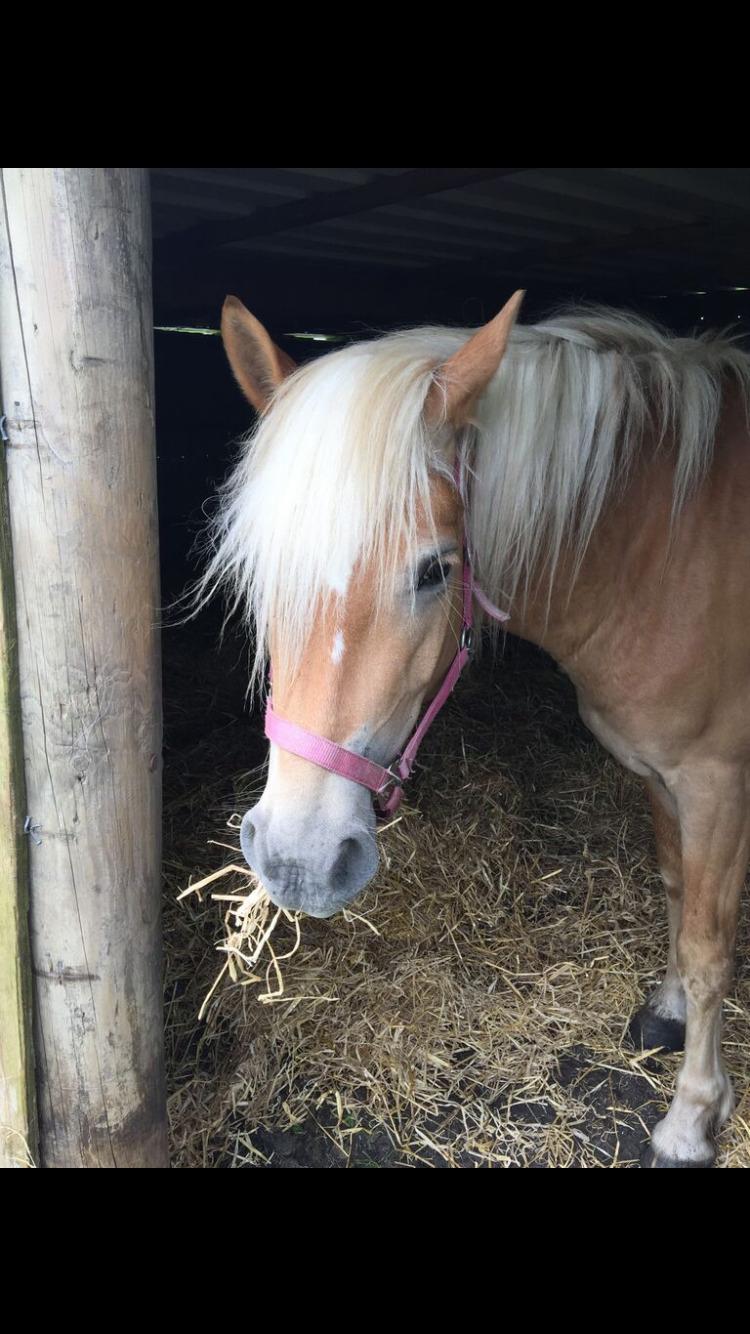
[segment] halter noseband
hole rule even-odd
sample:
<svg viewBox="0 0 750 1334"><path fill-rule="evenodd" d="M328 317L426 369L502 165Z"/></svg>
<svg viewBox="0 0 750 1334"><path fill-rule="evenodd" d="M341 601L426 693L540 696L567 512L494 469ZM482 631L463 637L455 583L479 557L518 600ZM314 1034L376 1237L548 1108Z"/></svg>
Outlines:
<svg viewBox="0 0 750 1334"><path fill-rule="evenodd" d="M268 701L265 718L265 734L268 739L287 751L368 788L376 797L380 815L387 816L393 814L399 806L403 793L403 784L410 775L421 743L428 729L452 692L473 651L473 604L474 598L487 615L501 622L509 619L509 614L496 608L475 583L464 537L462 625L458 651L448 669L440 689L426 710L400 755L389 767L385 767L283 718L274 711L271 697Z"/></svg>

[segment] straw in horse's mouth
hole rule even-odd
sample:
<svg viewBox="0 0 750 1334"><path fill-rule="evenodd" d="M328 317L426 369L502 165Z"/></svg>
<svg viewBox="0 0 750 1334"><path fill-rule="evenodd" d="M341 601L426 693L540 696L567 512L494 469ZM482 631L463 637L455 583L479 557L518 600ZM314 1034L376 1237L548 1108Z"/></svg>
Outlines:
<svg viewBox="0 0 750 1334"><path fill-rule="evenodd" d="M229 876L235 877L234 892L210 892L211 901L228 904L223 917L224 937L216 949L227 956L202 1004L197 1018L203 1019L210 999L224 979L245 986L262 984L265 989L256 994L256 999L263 1003L279 1000L286 994L281 964L292 958L299 948L301 939L300 919L306 914L298 911L293 912L274 904L257 874L247 867L232 862L196 882L192 882L177 895L178 902L194 894L203 902L203 890ZM278 955L275 951L271 940L282 919L293 927L296 934L293 947ZM341 912L345 920L362 922L376 935L380 934L375 926L362 915L344 907ZM236 830L242 817L233 813L227 827ZM231 845L208 839L209 843L236 851Z"/></svg>
<svg viewBox="0 0 750 1334"><path fill-rule="evenodd" d="M216 948L227 956L200 1008L198 1018L202 1019L212 996L226 975L231 982L247 986L261 984L265 988L256 995L261 1003L276 1000L284 995L284 981L280 965L295 954L300 944L300 915L274 905L261 881L253 871L236 863L231 863L191 884L177 896L179 900L196 893L200 901L204 888L228 876L245 879L237 881L236 893L211 892L212 901L229 904L224 914L224 939ZM296 937L292 948L281 954L275 952L270 940L282 917L295 928ZM229 826L235 828L234 816Z"/></svg>

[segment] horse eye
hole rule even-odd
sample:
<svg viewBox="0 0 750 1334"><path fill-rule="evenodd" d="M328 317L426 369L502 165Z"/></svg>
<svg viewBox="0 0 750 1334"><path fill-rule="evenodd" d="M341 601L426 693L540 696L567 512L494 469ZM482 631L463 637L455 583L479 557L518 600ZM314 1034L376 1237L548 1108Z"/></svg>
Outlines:
<svg viewBox="0 0 750 1334"><path fill-rule="evenodd" d="M446 565L438 558L433 558L428 561L419 574L417 585L417 591L427 588L435 587L442 584L446 581L450 571L450 566Z"/></svg>

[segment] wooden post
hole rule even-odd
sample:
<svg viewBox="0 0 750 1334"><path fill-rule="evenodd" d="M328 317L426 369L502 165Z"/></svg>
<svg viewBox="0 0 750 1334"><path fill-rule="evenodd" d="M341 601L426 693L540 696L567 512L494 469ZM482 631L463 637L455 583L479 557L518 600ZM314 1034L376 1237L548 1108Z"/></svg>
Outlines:
<svg viewBox="0 0 750 1334"><path fill-rule="evenodd" d="M150 213L145 169L3 169L3 215L0 221L0 362L15 573L27 810L35 829L29 850L38 1104L41 1166L167 1166L161 985L160 894L161 728L158 621L158 555L154 431Z"/></svg>
<svg viewBox="0 0 750 1334"><path fill-rule="evenodd" d="M32 1165L37 1151L35 1093L32 1035L32 994L29 931L24 786L12 549L7 498L4 441L0 441L0 1168Z"/></svg>

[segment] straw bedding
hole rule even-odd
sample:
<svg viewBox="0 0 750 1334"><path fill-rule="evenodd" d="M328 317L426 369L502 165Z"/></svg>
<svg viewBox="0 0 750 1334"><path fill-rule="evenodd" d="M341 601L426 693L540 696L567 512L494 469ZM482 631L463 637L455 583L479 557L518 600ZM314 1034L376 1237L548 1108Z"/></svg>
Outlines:
<svg viewBox="0 0 750 1334"><path fill-rule="evenodd" d="M680 1058L636 1054L624 1038L628 1018L664 973L667 919L642 785L608 757L579 721L570 685L545 656L509 639L502 660L475 664L423 744L419 769L397 818L379 834L382 862L378 876L347 914L325 922L279 914L261 957L251 959L248 922L235 912L257 883L244 871L232 814L243 812L262 791L262 720L240 716L244 683L240 650L229 642L220 655L210 634L199 644L183 631L167 642L165 683L169 708L165 863L166 999L173 1164L178 1167L503 1167L633 1167L647 1131L666 1109ZM725 1056L736 1087L738 1110L720 1138L720 1167L750 1167L750 953L746 919L740 943L736 985L725 1006ZM249 910L256 941L277 915L256 893ZM181 891L230 864L239 867L178 901Z"/></svg>

